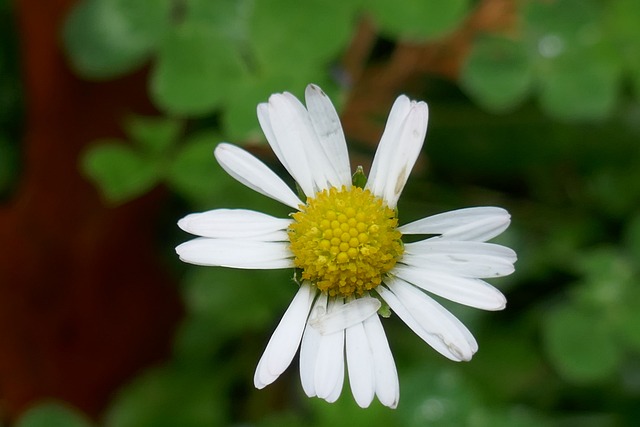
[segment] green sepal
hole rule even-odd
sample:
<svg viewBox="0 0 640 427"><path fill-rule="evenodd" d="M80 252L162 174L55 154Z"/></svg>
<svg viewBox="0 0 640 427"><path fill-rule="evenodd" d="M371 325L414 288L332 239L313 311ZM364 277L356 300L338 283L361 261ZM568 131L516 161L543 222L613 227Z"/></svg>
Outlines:
<svg viewBox="0 0 640 427"><path fill-rule="evenodd" d="M352 176L352 184L356 187L360 188L364 188L367 182L367 178L363 171L363 167L362 166L358 166L355 173Z"/></svg>
<svg viewBox="0 0 640 427"><path fill-rule="evenodd" d="M381 305L382 306L378 309L377 313L384 318L389 318L391 315L391 310L389 306L385 300L376 292L372 292L371 295L372 296L380 301Z"/></svg>
<svg viewBox="0 0 640 427"><path fill-rule="evenodd" d="M296 189L298 196L302 201L306 201L307 197L302 188L298 183L297 180L295 183Z"/></svg>
<svg viewBox="0 0 640 427"><path fill-rule="evenodd" d="M298 287L301 287L302 285L302 280L299 280L298 277L302 278L303 269L298 268L294 268L294 272L293 274L292 281L298 285Z"/></svg>
<svg viewBox="0 0 640 427"><path fill-rule="evenodd" d="M377 313L384 318L389 318L391 315L391 310L389 306L384 300L380 299L381 303L381 307L378 309Z"/></svg>

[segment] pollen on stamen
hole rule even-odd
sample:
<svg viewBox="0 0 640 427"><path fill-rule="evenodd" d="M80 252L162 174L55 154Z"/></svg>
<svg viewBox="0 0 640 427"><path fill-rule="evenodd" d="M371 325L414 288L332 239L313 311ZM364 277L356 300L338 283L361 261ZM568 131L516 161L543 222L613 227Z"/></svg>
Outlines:
<svg viewBox="0 0 640 427"><path fill-rule="evenodd" d="M344 296L361 295L366 291L373 289L382 282L382 276L392 268L403 253L401 234L397 229L397 218L394 210L390 208L380 199L367 190L354 186L348 190L344 185L341 189L333 188L317 193L315 197L307 199L307 204L300 207L300 211L292 215L294 220L288 230L290 245L296 267L302 270L302 278L311 282L321 291L331 296Z"/></svg>

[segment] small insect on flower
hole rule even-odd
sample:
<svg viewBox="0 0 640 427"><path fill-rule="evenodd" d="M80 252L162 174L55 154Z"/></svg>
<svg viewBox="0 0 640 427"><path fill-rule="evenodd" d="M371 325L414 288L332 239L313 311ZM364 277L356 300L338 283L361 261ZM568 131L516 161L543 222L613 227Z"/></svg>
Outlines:
<svg viewBox="0 0 640 427"><path fill-rule="evenodd" d="M516 254L510 248L486 242L506 230L511 217L504 209L493 207L474 207L443 213L399 226L396 204L424 143L428 120L428 104L398 97L391 110L367 180L360 170L352 177L346 143L336 110L320 88L310 84L305 91L306 107L290 93L275 94L257 108L259 122L274 153L304 193L304 202L274 172L247 151L225 142L218 145L213 153L220 164L231 176L252 189L294 209L290 218L280 219L252 210L220 209L188 215L177 223L182 229L199 237L176 247L181 260L192 264L251 269L295 268L298 286L292 301L270 339L254 374L255 387L262 388L276 380L289 366L300 346L300 377L305 394L334 402L341 395L346 367L352 392L357 404L367 408L375 396L386 406L396 408L399 398L399 384L395 363L378 313L390 309L435 350L453 361L469 361L478 348L475 338L459 320L428 295L433 294L465 305L486 310L502 310L507 302L502 293L482 279L510 275L514 270ZM425 239L403 244L403 235L425 235Z"/></svg>

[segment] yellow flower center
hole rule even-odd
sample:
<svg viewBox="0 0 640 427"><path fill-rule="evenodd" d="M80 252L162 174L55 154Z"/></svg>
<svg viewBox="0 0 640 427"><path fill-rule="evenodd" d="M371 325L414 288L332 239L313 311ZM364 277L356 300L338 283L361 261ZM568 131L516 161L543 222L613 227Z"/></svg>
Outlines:
<svg viewBox="0 0 640 427"><path fill-rule="evenodd" d="M295 256L295 265L302 270L302 278L311 281L321 291L331 296L345 296L359 295L380 285L383 275L393 267L403 252L401 234L397 229L397 218L395 212L368 190L364 190L355 186L348 190L343 186L340 190L333 188L317 193L315 197L307 199L307 204L302 206L300 212L293 214L294 221L288 229L291 250Z"/></svg>

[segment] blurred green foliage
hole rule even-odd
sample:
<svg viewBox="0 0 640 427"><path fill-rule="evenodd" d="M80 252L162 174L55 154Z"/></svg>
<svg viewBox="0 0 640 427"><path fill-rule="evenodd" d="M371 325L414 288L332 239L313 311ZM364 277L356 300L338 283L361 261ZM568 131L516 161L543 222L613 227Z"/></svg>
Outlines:
<svg viewBox="0 0 640 427"><path fill-rule="evenodd" d="M594 0L561 0L557 1L522 1L518 16L523 21L518 33L499 36L488 40L480 39L473 48L462 77L463 85L478 103L494 111L504 111L520 104L527 95L536 94L543 110L553 117L561 119L601 119L612 115L620 99L627 81L637 82L638 74L637 60L640 46L640 31L637 24L640 17L640 8L638 2L631 0L602 1Z"/></svg>
<svg viewBox="0 0 640 427"><path fill-rule="evenodd" d="M407 0L399 2L392 2L384 0L375 0L368 2L362 2L365 10L371 14L373 19L382 32L393 38L400 38L406 40L422 41L437 38L449 34L461 24L469 11L471 6L471 0L452 0L444 2L413 0Z"/></svg>
<svg viewBox="0 0 640 427"><path fill-rule="evenodd" d="M8 199L17 182L20 169L20 163L21 154L19 150L19 142L23 124L22 87L20 81L20 73L18 57L18 44L12 7L7 0L0 0L0 46L0 200Z"/></svg>
<svg viewBox="0 0 640 427"><path fill-rule="evenodd" d="M92 427L93 424L88 421L79 411L61 402L49 401L44 400L40 402L24 412L20 420L16 423L16 427Z"/></svg>
<svg viewBox="0 0 640 427"><path fill-rule="evenodd" d="M342 398L334 405L303 397L295 365L267 390L253 390L252 373L270 334L295 291L290 271L249 271L183 266L182 290L187 313L175 338L173 358L164 365L151 368L121 388L106 412L102 423L110 427L249 425L254 426L333 426L417 425L444 426L627 426L640 419L640 268L640 2L633 0L517 1L516 28L477 36L455 83L424 75L425 92L410 95L430 102L431 118L426 147L427 170L414 173L399 204L401 222L464 206L497 205L510 209L514 222L499 242L515 248L520 257L514 276L493 282L508 295L509 305L503 313L487 313L451 306L478 338L480 351L469 364L455 364L441 359L393 316L384 322L400 373L401 401L395 412L374 403L367 411L357 408L346 383ZM286 90L300 96L309 81L321 85L338 105L349 81L341 72L340 61L362 17L372 19L386 42L439 40L456 30L479 3L470 1L310 0L303 5L293 0L81 0L68 17L62 38L71 64L78 74L89 79L112 79L148 66L149 96L164 117L127 117L123 124L125 140L109 138L92 144L82 159L82 169L112 205L127 202L163 184L183 203L173 219L191 211L238 206L286 216L286 209L232 181L213 160L213 148L222 140L241 143L262 141L254 109L272 93ZM47 403L26 413L18 426L39 426L44 415L73 426L88 425L74 411Z"/></svg>
<svg viewBox="0 0 640 427"><path fill-rule="evenodd" d="M84 173L103 187L105 199L114 202L122 202L141 195L149 191L165 174L164 161L170 154L170 150L175 143L181 131L180 123L174 120L133 117L125 125L125 131L135 146L131 147L118 140L104 140L96 141L96 147L92 149L83 164Z"/></svg>

